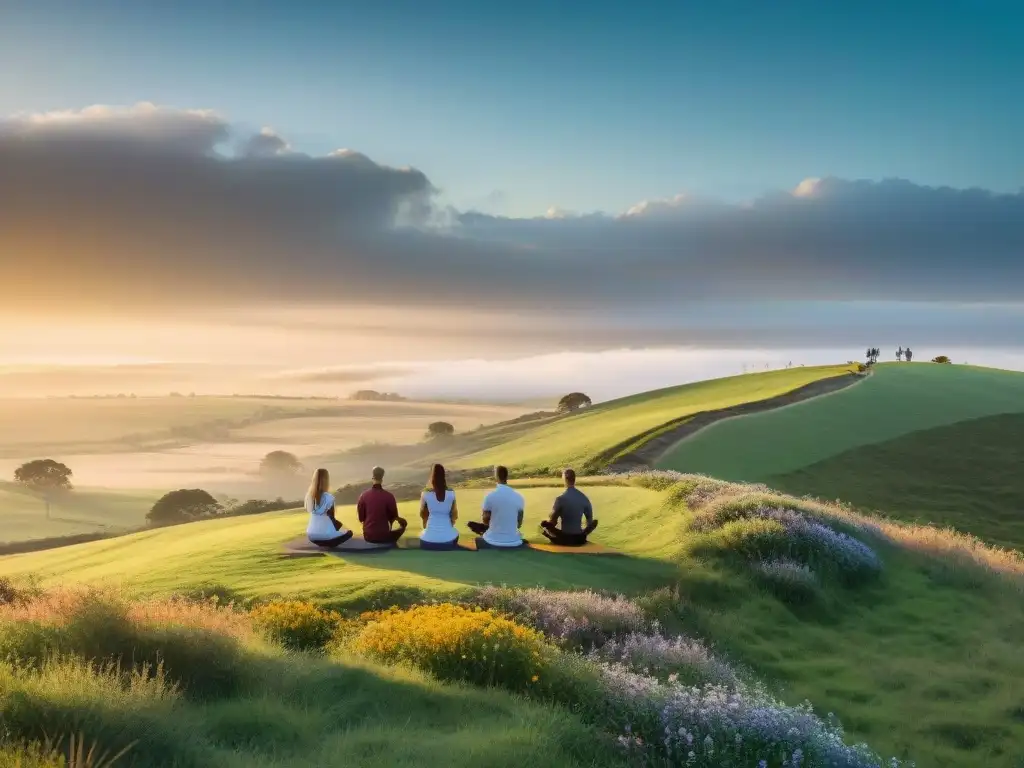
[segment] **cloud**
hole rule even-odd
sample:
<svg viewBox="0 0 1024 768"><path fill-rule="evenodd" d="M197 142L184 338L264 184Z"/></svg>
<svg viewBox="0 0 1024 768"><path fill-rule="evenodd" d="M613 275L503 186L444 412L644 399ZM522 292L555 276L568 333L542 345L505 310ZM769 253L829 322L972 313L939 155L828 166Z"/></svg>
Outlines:
<svg viewBox="0 0 1024 768"><path fill-rule="evenodd" d="M1024 195L919 186L904 180L865 181L813 178L738 206L685 194L668 199L643 201L618 214L569 214L558 207L537 218L518 219L440 208L433 181L418 169L385 167L355 150L339 150L317 158L297 151L272 129L246 135L213 110L182 110L145 104L13 117L0 123L0 256L6 306L51 311L92 305L135 312L152 309L192 312L194 307L337 303L387 314L387 307L457 308L469 312L545 316L551 326L569 314L589 314L612 326L644 311L670 324L680 307L719 301L783 300L1022 301L1024 292Z"/></svg>

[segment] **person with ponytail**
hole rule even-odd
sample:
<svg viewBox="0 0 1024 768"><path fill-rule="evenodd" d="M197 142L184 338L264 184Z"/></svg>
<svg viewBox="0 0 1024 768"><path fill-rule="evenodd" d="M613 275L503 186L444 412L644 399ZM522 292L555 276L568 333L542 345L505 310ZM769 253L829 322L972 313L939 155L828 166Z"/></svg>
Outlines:
<svg viewBox="0 0 1024 768"><path fill-rule="evenodd" d="M305 498L305 507L310 516L307 528L307 536L312 543L322 547L333 548L347 541L353 536L353 532L344 528L335 516L334 497L328 490L330 480L328 471L322 467L314 472L308 493Z"/></svg>

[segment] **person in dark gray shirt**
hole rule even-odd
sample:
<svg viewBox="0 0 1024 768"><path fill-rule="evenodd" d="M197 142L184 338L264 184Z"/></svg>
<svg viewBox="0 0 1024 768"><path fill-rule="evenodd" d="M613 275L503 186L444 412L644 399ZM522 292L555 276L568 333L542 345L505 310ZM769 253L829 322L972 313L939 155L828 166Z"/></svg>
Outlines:
<svg viewBox="0 0 1024 768"><path fill-rule="evenodd" d="M566 490L554 501L553 510L549 519L541 522L542 533L554 544L565 546L581 546L585 544L588 536L597 526L598 521L593 517L592 505L586 495L575 487L576 477L574 470L568 468L562 472ZM587 525L582 524L585 518Z"/></svg>

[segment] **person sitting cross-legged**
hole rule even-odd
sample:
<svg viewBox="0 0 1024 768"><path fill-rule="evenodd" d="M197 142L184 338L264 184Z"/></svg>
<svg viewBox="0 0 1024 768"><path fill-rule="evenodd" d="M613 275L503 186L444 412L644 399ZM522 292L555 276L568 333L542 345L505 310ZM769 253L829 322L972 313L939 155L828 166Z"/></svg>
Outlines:
<svg viewBox="0 0 1024 768"><path fill-rule="evenodd" d="M327 490L329 485L329 472L321 467L314 472L310 488L305 498L305 507L310 516L307 528L307 537L312 543L322 547L333 548L352 538L353 532L347 529L336 519L334 496Z"/></svg>
<svg viewBox="0 0 1024 768"><path fill-rule="evenodd" d="M520 532L524 517L525 502L523 496L508 485L508 469L503 466L496 466L495 471L496 487L485 498L482 505L482 522L470 522L466 525L488 545L501 548L512 548L522 546L524 542Z"/></svg>
<svg viewBox="0 0 1024 768"><path fill-rule="evenodd" d="M357 502L357 516L363 527L363 536L366 542L382 544L396 543L405 532L409 522L398 515L397 502L393 494L382 487L385 470L378 466L372 469L373 486L361 494ZM397 523L399 527L392 529L393 523Z"/></svg>
<svg viewBox="0 0 1024 768"><path fill-rule="evenodd" d="M459 534L454 525L459 516L454 492L447 486L445 468L440 464L434 464L431 471L429 487L421 496L420 515L423 522L423 530L419 539L421 549L452 549L457 547Z"/></svg>
<svg viewBox="0 0 1024 768"><path fill-rule="evenodd" d="M597 527L598 521L593 518L592 506L587 496L575 487L576 477L574 470L568 468L562 473L566 490L555 499L552 513L549 519L541 522L542 532L553 544L564 546L582 546L586 543L588 535ZM583 525L584 517L587 524ZM561 528L557 527L561 521Z"/></svg>

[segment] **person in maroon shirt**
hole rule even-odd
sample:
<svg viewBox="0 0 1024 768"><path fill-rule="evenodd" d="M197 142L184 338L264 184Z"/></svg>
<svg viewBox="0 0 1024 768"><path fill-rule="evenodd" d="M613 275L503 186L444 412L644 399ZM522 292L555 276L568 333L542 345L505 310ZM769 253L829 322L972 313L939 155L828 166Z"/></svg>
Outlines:
<svg viewBox="0 0 1024 768"><path fill-rule="evenodd" d="M357 502L357 511L358 519L363 525L363 534L365 541L373 543L395 543L405 533L408 523L404 518L399 517L396 499L393 494L382 488L384 469L378 466L372 470L373 486L361 494ZM392 525L395 521L400 526L392 531Z"/></svg>

